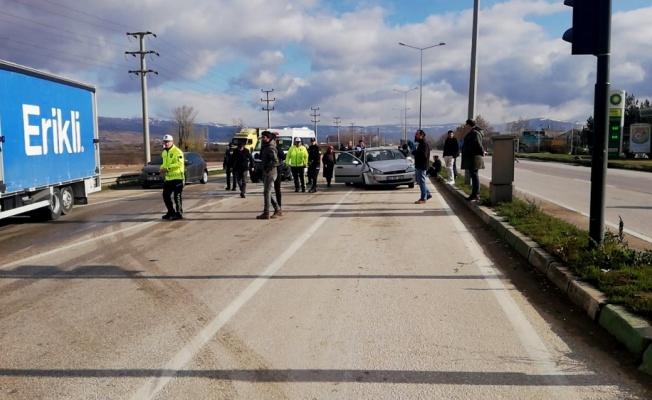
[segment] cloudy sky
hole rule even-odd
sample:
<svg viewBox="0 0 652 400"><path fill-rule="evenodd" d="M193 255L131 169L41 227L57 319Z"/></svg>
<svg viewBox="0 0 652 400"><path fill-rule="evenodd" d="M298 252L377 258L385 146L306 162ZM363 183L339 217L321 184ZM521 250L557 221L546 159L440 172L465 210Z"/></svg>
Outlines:
<svg viewBox="0 0 652 400"><path fill-rule="evenodd" d="M334 117L340 117L342 127L400 123L407 90L419 86L420 51L399 45L399 41L420 48L443 42L447 44L423 51L423 125L463 122L467 115L473 0L124 0L0 0L0 59L96 85L100 117L142 117L140 79L127 71L140 69L139 59L124 53L139 50L139 41L125 33L151 31L157 36L146 36L145 47L160 54L147 58L147 68L159 72L148 76L149 117L170 119L174 108L187 105L198 111L196 122L230 123L241 118L248 126L267 126L263 89L272 91L271 125L310 124L312 108L318 108L320 125L334 125ZM494 124L535 117L584 122L592 113L596 63L594 56L570 56L571 46L560 38L571 23L573 11L560 0L481 0L478 56L477 113ZM641 99L652 99L652 6L649 0L613 0L612 88L623 89ZM417 123L419 108L419 89L407 93L408 123Z"/></svg>

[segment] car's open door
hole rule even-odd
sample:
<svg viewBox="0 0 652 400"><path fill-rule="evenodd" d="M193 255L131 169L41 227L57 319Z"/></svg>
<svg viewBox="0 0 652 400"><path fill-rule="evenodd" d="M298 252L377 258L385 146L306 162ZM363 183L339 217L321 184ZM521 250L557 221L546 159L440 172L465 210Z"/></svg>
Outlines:
<svg viewBox="0 0 652 400"><path fill-rule="evenodd" d="M360 184L364 183L363 174L364 165L363 161L356 157L351 152L339 151L335 151L335 158L336 160L334 168L335 183L347 183Z"/></svg>

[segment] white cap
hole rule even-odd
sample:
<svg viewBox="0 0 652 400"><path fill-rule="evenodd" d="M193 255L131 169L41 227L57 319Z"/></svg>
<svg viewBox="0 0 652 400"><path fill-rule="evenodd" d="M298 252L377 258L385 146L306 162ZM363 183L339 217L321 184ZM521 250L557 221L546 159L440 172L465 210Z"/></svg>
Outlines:
<svg viewBox="0 0 652 400"><path fill-rule="evenodd" d="M168 135L164 135L163 140L165 142L169 141L173 141L173 137L171 135L167 134Z"/></svg>

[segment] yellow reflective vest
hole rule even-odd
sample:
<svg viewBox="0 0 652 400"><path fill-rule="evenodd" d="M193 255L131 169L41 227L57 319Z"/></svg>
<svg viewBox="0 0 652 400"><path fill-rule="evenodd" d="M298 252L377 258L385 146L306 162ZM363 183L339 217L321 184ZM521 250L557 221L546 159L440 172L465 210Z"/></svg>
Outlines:
<svg viewBox="0 0 652 400"><path fill-rule="evenodd" d="M166 181L173 180L185 180L185 164L184 155L182 151L174 145L168 149L163 150L162 154L162 158L163 162L161 168L165 168L167 171L165 178Z"/></svg>
<svg viewBox="0 0 652 400"><path fill-rule="evenodd" d="M308 153L306 147L302 145L298 146L292 145L289 149L286 155L285 161L287 166L296 167L306 167L308 163Z"/></svg>

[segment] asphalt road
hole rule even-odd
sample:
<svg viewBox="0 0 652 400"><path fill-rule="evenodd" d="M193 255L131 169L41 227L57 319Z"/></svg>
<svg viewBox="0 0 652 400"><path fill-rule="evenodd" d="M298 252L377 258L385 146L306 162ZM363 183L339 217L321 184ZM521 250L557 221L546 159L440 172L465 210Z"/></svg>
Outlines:
<svg viewBox="0 0 652 400"><path fill-rule="evenodd" d="M188 185L184 193L185 220L161 221L163 208L159 190L116 190L93 195L90 205L76 208L72 214L51 223L32 223L16 218L0 223L0 398L15 399L123 399L305 398L542 399L644 399L652 396L649 378L636 373L633 361L596 326L563 301L471 214L433 189L434 198L424 205L414 205L418 189L366 190L339 185L313 194L284 191L284 218L260 222L254 218L262 209L261 186L250 185L251 193L243 200L234 192L223 191L223 177L212 177L207 185Z"/></svg>

